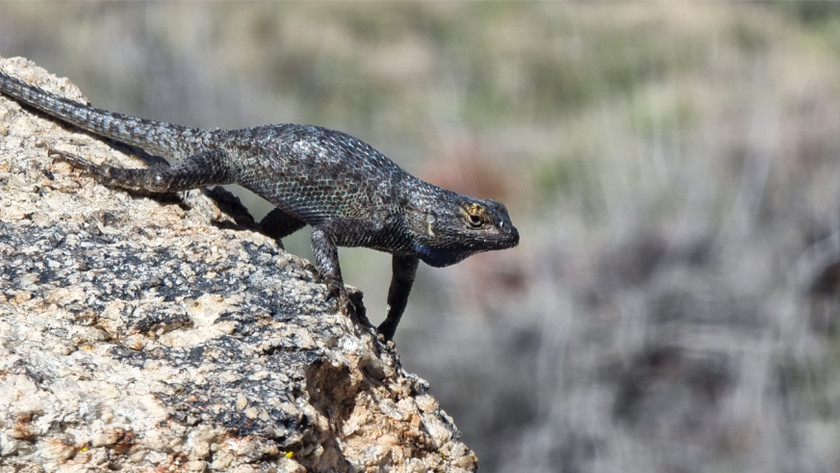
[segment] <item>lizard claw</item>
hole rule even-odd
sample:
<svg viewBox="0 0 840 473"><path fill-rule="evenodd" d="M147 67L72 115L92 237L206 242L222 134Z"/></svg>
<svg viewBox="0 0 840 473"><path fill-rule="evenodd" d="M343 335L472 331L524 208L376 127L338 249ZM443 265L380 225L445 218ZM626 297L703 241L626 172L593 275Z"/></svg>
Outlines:
<svg viewBox="0 0 840 473"><path fill-rule="evenodd" d="M354 315L354 307L343 285L340 285L333 282L326 282L328 291L326 300L333 303L333 308L345 315L351 316Z"/></svg>
<svg viewBox="0 0 840 473"><path fill-rule="evenodd" d="M86 170L96 166L93 163L72 153L54 149L50 149L48 152L48 157L66 162L75 168Z"/></svg>
<svg viewBox="0 0 840 473"><path fill-rule="evenodd" d="M337 311L351 318L362 322L369 325L366 315L366 310L362 301L363 293L357 289L353 289L348 292L343 285L327 283L328 289L327 301L333 301L333 310Z"/></svg>
<svg viewBox="0 0 840 473"><path fill-rule="evenodd" d="M347 293L342 281L327 276L314 265L307 261L305 264L304 269L312 273L315 280L327 286L327 293L326 300L334 302L333 309L341 312L346 315L352 316L355 312L355 308L353 303Z"/></svg>
<svg viewBox="0 0 840 473"><path fill-rule="evenodd" d="M90 176L101 179L108 177L103 174L107 168L103 168L94 163L75 154L64 151L53 149L48 150L48 157L57 160L65 162L74 168L80 171L83 175Z"/></svg>

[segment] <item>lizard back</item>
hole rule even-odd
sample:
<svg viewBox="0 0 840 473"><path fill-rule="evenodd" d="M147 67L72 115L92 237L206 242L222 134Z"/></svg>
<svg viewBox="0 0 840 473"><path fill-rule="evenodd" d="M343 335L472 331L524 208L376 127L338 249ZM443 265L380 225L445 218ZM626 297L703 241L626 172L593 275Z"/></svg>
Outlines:
<svg viewBox="0 0 840 473"><path fill-rule="evenodd" d="M318 126L293 124L277 124L237 130L220 130L212 132L219 147L234 155L239 183L265 198L289 214L311 224L333 217L352 218L382 218L386 215L398 213L403 202L403 191L407 188L414 189L428 184L411 175L377 150L363 141L342 132Z"/></svg>

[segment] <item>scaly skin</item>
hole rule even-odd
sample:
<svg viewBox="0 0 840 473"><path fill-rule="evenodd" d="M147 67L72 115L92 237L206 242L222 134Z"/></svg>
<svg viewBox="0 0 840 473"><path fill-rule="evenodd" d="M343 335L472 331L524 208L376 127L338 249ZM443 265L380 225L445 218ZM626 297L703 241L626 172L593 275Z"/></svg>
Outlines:
<svg viewBox="0 0 840 473"><path fill-rule="evenodd" d="M67 100L0 72L0 92L24 104L91 133L125 143L176 161L173 166L131 169L96 164L72 154L52 151L56 155L106 185L155 192L173 192L213 185L240 184L277 206L268 216L277 237L283 237L309 224L312 228L311 237L315 263L332 296L338 297L344 309L350 307L344 288L336 246L362 246L393 254L393 274L388 296L388 314L378 329L388 341L392 339L410 293L419 260L435 267L449 266L479 252L509 248L518 244L519 236L503 204L492 200L471 198L433 185L412 176L371 146L342 132L310 125L280 124L233 130L205 130L127 116Z"/></svg>

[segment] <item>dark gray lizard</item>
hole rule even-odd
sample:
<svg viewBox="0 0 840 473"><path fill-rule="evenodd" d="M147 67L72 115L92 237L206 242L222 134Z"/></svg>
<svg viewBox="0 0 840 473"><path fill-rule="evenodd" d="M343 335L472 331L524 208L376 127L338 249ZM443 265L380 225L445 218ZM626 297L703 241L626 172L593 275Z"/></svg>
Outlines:
<svg viewBox="0 0 840 473"><path fill-rule="evenodd" d="M130 169L96 164L72 154L55 151L51 153L106 185L153 192L177 192L211 185L238 184L251 190L277 207L270 214L277 238L286 236L308 224L312 227L311 240L316 266L332 297L338 297L343 309L352 309L344 288L336 246L360 246L391 253L393 274L388 294L387 317L377 330L388 340L392 339L406 305L420 259L433 267L449 266L479 252L509 248L518 244L519 235L502 203L469 197L435 186L411 175L370 145L344 133L312 125L280 124L232 130L204 130L123 115L65 99L0 72L0 92L57 119L87 131L176 161L175 165Z"/></svg>

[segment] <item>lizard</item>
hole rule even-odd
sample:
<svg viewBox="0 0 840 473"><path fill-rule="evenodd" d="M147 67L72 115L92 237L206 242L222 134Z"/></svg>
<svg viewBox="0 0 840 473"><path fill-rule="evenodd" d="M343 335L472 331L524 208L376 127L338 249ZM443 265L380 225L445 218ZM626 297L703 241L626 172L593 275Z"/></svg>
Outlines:
<svg viewBox="0 0 840 473"><path fill-rule="evenodd" d="M64 123L93 134L138 148L171 163L142 168L125 168L95 163L69 152L50 150L50 156L69 163L73 168L107 186L154 193L172 193L214 185L239 184L275 206L268 216L278 239L311 225L311 242L316 273L328 290L328 298L335 298L345 313L354 311L344 286L337 250L338 246L370 248L392 254L392 279L388 290L386 316L376 330L391 341L405 309L420 261L437 268L453 265L476 253L515 247L520 236L502 202L471 197L433 185L412 175L370 145L346 133L314 125L277 124L238 129L201 129L125 115L63 98L0 71L0 93Z"/></svg>

